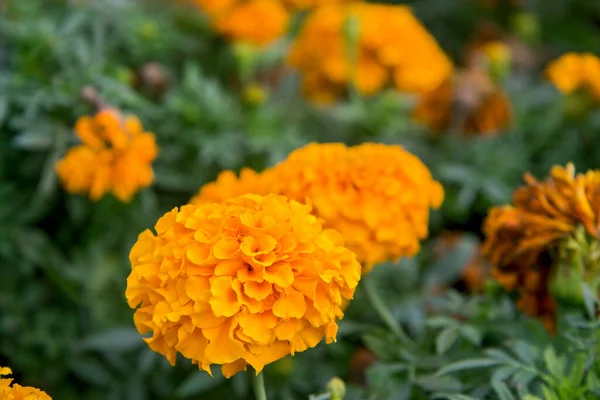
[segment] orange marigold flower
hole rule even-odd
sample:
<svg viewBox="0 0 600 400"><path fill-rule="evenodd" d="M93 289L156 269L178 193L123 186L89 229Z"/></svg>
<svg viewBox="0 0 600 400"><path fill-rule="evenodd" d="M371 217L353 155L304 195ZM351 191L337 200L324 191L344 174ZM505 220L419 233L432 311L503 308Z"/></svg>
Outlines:
<svg viewBox="0 0 600 400"><path fill-rule="evenodd" d="M488 75L473 71L467 73L459 74L445 82L438 88L421 96L417 105L413 111L412 115L415 120L424 124L436 132L442 132L455 127L465 134L470 135L480 134L486 136L494 136L510 125L512 118L512 107L506 94L493 84Z"/></svg>
<svg viewBox="0 0 600 400"><path fill-rule="evenodd" d="M566 167L556 166L551 169L550 176L544 181L539 181L529 174L525 174L526 185L516 190L513 197L514 206L505 206L492 208L484 224L486 239L482 250L494 264L494 277L508 290L518 289L523 296L519 306L526 312L549 319L553 314L555 307L549 293L548 280L555 261L551 256L562 243L574 235L579 226L590 236L597 239L600 235L600 217L598 212L600 204L600 171L589 171L585 174L575 174L575 167L569 163Z"/></svg>
<svg viewBox="0 0 600 400"><path fill-rule="evenodd" d="M230 377L250 365L259 373L265 365L288 355L314 347L325 337L327 344L336 340L337 326L336 319L344 317L340 307L342 300L352 298L360 277L360 267L353 253L343 247L342 235L332 230L324 230L319 220L310 213L310 207L275 194L265 196L245 195L222 202L183 206L164 215L155 226L156 234L148 230L140 235L130 254L132 270L127 282L126 296L130 307L137 308L134 317L136 327L142 335L152 331L152 337L145 339L151 349L162 354L174 365L177 351L209 373L211 364L221 364L224 376Z"/></svg>
<svg viewBox="0 0 600 400"><path fill-rule="evenodd" d="M314 207L314 213L324 221L325 226L338 230L345 238L348 246L363 264L363 273L368 272L374 264L413 255L420 249L419 241L428 235L429 208L439 208L443 199L443 190L441 185L433 179L428 169L420 159L397 145L367 143L349 148L340 143L320 144L313 143L290 154L286 160L274 167L274 174L280 193L303 202L308 198Z"/></svg>
<svg viewBox="0 0 600 400"><path fill-rule="evenodd" d="M287 30L290 17L290 14L281 0L195 0L196 4L208 14L215 29L228 38L236 42L245 42L257 46L265 46L284 36Z"/></svg>
<svg viewBox="0 0 600 400"><path fill-rule="evenodd" d="M51 397L44 392L36 388L30 387L24 387L17 384L12 384L13 379L9 378L1 378L12 374L11 368L6 367L0 367L0 399L5 400L51 400Z"/></svg>
<svg viewBox="0 0 600 400"><path fill-rule="evenodd" d="M67 191L74 193L89 193L89 197L94 201L99 199L109 192L113 193L116 197L125 202L130 201L137 191L141 188L149 186L155 180L151 164L157 154L157 148L154 135L148 132L144 132L141 123L137 118L132 116L122 117L118 111L111 109L104 109L92 117L88 116L81 117L76 123L74 131L83 144L70 149L67 153L56 165L56 170L61 181Z"/></svg>
<svg viewBox="0 0 600 400"><path fill-rule="evenodd" d="M439 86L451 74L452 64L432 37L406 6L358 2L345 5L337 3L325 5L314 10L308 17L294 43L288 59L289 64L300 71L302 75L302 89L314 101L325 103L333 101L345 93L349 82L353 83L359 92L365 95L371 95L389 85L403 92L420 93L430 91ZM346 43L354 33L356 43ZM350 53L355 53L356 58L355 62L351 61ZM357 26L357 32L352 31Z"/></svg>
<svg viewBox="0 0 600 400"><path fill-rule="evenodd" d="M600 101L600 58L593 54L589 53L567 53L548 65L546 69L546 74L549 80L564 94L569 94L580 90L588 93L598 101Z"/></svg>
<svg viewBox="0 0 600 400"><path fill-rule="evenodd" d="M201 188L197 195L190 200L190 204L197 204L209 202L222 202L234 197L237 197L246 194L254 194L265 195L276 191L274 184L272 173L269 169L260 173L248 168L243 168L238 178L233 171L228 170L221 172L218 176L216 180L205 185Z"/></svg>

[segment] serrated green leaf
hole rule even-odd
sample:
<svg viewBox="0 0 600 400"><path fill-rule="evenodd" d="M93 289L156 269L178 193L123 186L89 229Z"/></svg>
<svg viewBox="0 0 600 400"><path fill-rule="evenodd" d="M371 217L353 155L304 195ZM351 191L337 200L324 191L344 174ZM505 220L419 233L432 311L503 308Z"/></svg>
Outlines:
<svg viewBox="0 0 600 400"><path fill-rule="evenodd" d="M558 378L563 376L565 371L565 366L564 360L558 357L557 356L553 347L550 346L545 349L544 353L544 357L545 365L548 370L552 376Z"/></svg>
<svg viewBox="0 0 600 400"><path fill-rule="evenodd" d="M437 336L436 341L436 352L439 354L443 354L450 349L457 339L458 335L457 329L453 327L450 327L445 329Z"/></svg>
<svg viewBox="0 0 600 400"><path fill-rule="evenodd" d="M494 391L497 395L500 400L516 400L514 396L504 382L497 380L492 380L491 385Z"/></svg>
<svg viewBox="0 0 600 400"><path fill-rule="evenodd" d="M461 325L459 329L459 331L462 337L463 337L470 342L475 345L479 345L481 343L482 337L482 333L476 328L470 325Z"/></svg>
<svg viewBox="0 0 600 400"><path fill-rule="evenodd" d="M131 350L143 345L144 343L141 336L134 327L119 327L90 337L82 341L77 347L82 350L92 350L102 352L114 352L118 353Z"/></svg>
<svg viewBox="0 0 600 400"><path fill-rule="evenodd" d="M459 394L447 394L441 393L439 394L435 394L430 398L433 400L437 399L456 400L479 400L475 398L470 396Z"/></svg>
<svg viewBox="0 0 600 400"><path fill-rule="evenodd" d="M502 364L497 360L486 358L479 358L477 359L469 359L452 363L440 369L440 370L435 374L439 376L447 374L464 370L473 369L478 369L490 367L495 365Z"/></svg>

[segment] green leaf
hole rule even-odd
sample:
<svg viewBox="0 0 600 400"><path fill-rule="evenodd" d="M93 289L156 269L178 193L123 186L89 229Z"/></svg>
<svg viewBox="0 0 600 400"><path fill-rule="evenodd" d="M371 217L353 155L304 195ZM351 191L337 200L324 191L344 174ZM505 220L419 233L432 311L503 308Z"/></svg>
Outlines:
<svg viewBox="0 0 600 400"><path fill-rule="evenodd" d="M571 387L575 388L579 387L583 379L585 373L586 361L586 354L580 353L575 356L575 361L574 361L567 379L571 382Z"/></svg>
<svg viewBox="0 0 600 400"><path fill-rule="evenodd" d="M491 385L494 391L498 396L500 400L516 400L514 396L504 382L503 382L499 380L492 380Z"/></svg>
<svg viewBox="0 0 600 400"><path fill-rule="evenodd" d="M564 359L557 357L557 356L552 346L548 346L544 352L544 359L546 367L552 376L559 378L563 376L565 371L565 363Z"/></svg>
<svg viewBox="0 0 600 400"><path fill-rule="evenodd" d="M445 328L437 337L436 342L436 350L438 354L443 354L452 347L452 345L457 341L458 335L457 329L453 327Z"/></svg>
<svg viewBox="0 0 600 400"><path fill-rule="evenodd" d="M437 399L456 400L479 400L475 398L470 396L459 394L447 394L441 393L439 394L435 394L430 398L433 400Z"/></svg>
<svg viewBox="0 0 600 400"><path fill-rule="evenodd" d="M582 294L586 311L589 319L594 321L596 318L596 311L595 313L597 298L589 285L585 282L582 282L581 285Z"/></svg>
<svg viewBox="0 0 600 400"><path fill-rule="evenodd" d="M424 389L431 392L438 391L443 391L458 392L463 389L463 385L460 380L453 377L449 376L440 377L436 375L425 375L416 377L415 383Z"/></svg>
<svg viewBox="0 0 600 400"><path fill-rule="evenodd" d="M460 335L473 344L477 346L480 345L482 338L482 333L476 328L470 325L461 325L459 329Z"/></svg>
<svg viewBox="0 0 600 400"><path fill-rule="evenodd" d="M82 380L91 384L99 386L108 386L112 380L111 374L107 371L102 363L92 358L87 358L83 359L79 359L72 362L70 366L71 371Z"/></svg>
<svg viewBox="0 0 600 400"><path fill-rule="evenodd" d="M512 365L518 365L518 362L504 351L497 349L489 349L485 351L486 354L493 359L497 360L500 362Z"/></svg>
<svg viewBox="0 0 600 400"><path fill-rule="evenodd" d="M197 395L213 389L223 384L227 380L221 375L216 375L212 377L203 371L195 370L188 378L184 380L176 390L175 394L177 398L184 398Z"/></svg>
<svg viewBox="0 0 600 400"><path fill-rule="evenodd" d="M486 358L475 358L473 359L469 359L452 363L440 369L435 375L439 376L447 374L454 372L471 369L478 369L490 367L495 365L502 364L497 360Z"/></svg>
<svg viewBox="0 0 600 400"><path fill-rule="evenodd" d="M555 392L550 389L545 385L542 387L542 391L544 396L544 400L561 400L555 393Z"/></svg>
<svg viewBox="0 0 600 400"><path fill-rule="evenodd" d="M92 350L102 352L113 352L120 353L134 349L144 344L141 336L134 327L122 327L121 328L117 328L95 335L84 340L80 343L78 347L83 350Z"/></svg>

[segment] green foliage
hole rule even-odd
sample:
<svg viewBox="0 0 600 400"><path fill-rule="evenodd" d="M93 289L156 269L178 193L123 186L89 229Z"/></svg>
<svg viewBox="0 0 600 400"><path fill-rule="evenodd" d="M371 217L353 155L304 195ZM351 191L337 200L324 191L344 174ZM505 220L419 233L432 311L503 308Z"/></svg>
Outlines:
<svg viewBox="0 0 600 400"><path fill-rule="evenodd" d="M274 399L325 398L322 392L334 375L347 381L346 399L515 399L586 400L600 397L599 325L596 295L586 285L583 290L585 310L560 309L558 336L550 337L539 323L516 312L513 299L489 287L485 294L459 292L462 270L474 251L482 220L491 205L507 203L526 170L541 178L552 165L573 161L580 172L597 166L600 110L576 117L565 115L565 99L544 80L541 71L512 73L503 85L513 104L514 120L510 128L495 137L468 138L446 133L436 138L409 118L415 100L387 90L369 99L354 96L326 109L309 104L299 94L297 76L280 68L286 49L284 43L266 51L247 54L215 35L203 16L168 1L100 0L92 1L42 0L0 0L0 365L11 366L19 382L45 389L55 400L252 398L249 378L242 373L227 381L215 367L213 379L182 358L172 368L163 357L150 351L133 326L131 312L124 299L125 280L129 272L128 251L141 231L152 226L159 216L184 202L222 170L248 166L260 170L283 159L290 151L311 141L340 141L352 144L368 141L399 143L422 158L445 187L446 197L442 210L434 214L431 229L432 239L444 228L472 232L442 258L435 256L434 239L426 243L418 257L376 267L370 276L394 319L406 330L406 336L394 334L374 311L361 287L339 327L338 342L280 360L265 368L268 396ZM95 203L82 196L68 195L59 186L53 165L75 141L72 128L78 117L95 112L93 105L81 98L86 89L94 89L105 102L140 117L145 127L155 133L161 152L154 165L157 182L126 205L109 196ZM527 1L526 10L539 22L539 35L533 42L542 43L548 58L569 50L600 51L599 10L596 0ZM495 10L448 0L414 1L407 2L456 61L480 21L491 19L510 30L512 11L505 7ZM245 86L255 82L265 85L267 101L254 105L244 97ZM356 364L358 349L367 348L376 360L367 367Z"/></svg>

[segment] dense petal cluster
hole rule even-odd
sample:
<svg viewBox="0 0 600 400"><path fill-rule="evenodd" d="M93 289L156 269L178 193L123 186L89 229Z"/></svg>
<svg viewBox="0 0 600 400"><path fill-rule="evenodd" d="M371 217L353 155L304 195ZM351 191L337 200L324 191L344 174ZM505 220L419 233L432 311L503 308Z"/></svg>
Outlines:
<svg viewBox="0 0 600 400"><path fill-rule="evenodd" d="M229 377L251 365L258 373L267 364L283 357L316 346L324 337L328 344L336 339L337 319L343 317L342 300L352 298L360 277L360 267L353 253L344 247L341 235L333 230L324 230L319 220L310 213L310 207L275 194L265 196L247 195L222 202L183 206L164 215L155 226L156 234L148 230L140 235L130 254L132 272L128 278L126 294L129 305L136 310L134 318L137 329L142 334L152 331L152 337L145 339L152 349L164 355L174 365L177 351L210 373L210 364L220 364L224 375Z"/></svg>
<svg viewBox="0 0 600 400"><path fill-rule="evenodd" d="M309 199L314 207L314 213L324 221L326 227L338 230L344 237L349 248L356 253L358 259L363 265L363 273L368 272L374 264L416 254L420 246L419 241L427 236L430 208L439 208L443 199L443 190L440 184L432 178L430 172L420 159L397 145L367 143L349 148L340 143L322 144L314 143L290 153L287 159L273 168L279 192L298 201Z"/></svg>
<svg viewBox="0 0 600 400"><path fill-rule="evenodd" d="M190 200L190 204L197 204L209 202L222 202L232 198L247 194L252 194L265 195L276 191L273 173L269 170L260 173L248 168L243 168L238 178L233 171L228 170L221 172L215 181L204 185L197 194Z"/></svg>
<svg viewBox="0 0 600 400"><path fill-rule="evenodd" d="M214 29L231 40L237 42L243 42L258 46L268 45L285 35L291 15L281 0L195 0L194 2L210 17Z"/></svg>
<svg viewBox="0 0 600 400"><path fill-rule="evenodd" d="M3 378L3 376L7 376L12 374L11 369L6 367L0 367L0 399L5 400L51 400L51 397L44 392L36 388L30 387L25 387L12 383L13 379L9 378Z"/></svg>
<svg viewBox="0 0 600 400"><path fill-rule="evenodd" d="M548 78L563 94L569 94L578 91L583 91L588 93L598 101L600 101L600 58L593 54L589 53L567 53L548 65L546 72Z"/></svg>
<svg viewBox="0 0 600 400"><path fill-rule="evenodd" d="M443 132L453 127L468 135L477 135L494 136L509 125L512 119L512 107L505 93L492 83L488 74L470 73L456 75L434 90L422 95L412 114L414 119L424 124L436 132Z"/></svg>
<svg viewBox="0 0 600 400"><path fill-rule="evenodd" d="M452 70L451 62L432 37L406 6L359 2L347 4L333 3L317 8L309 15L293 45L287 62L301 72L303 91L314 101L328 103L345 94L349 83L353 83L360 93L370 95L390 85L403 92L416 93L427 92L437 87L448 78Z"/></svg>
<svg viewBox="0 0 600 400"><path fill-rule="evenodd" d="M526 185L516 190L513 197L513 205L492 208L484 224L486 239L482 250L494 264L493 276L508 290L518 289L522 295L520 307L530 314L541 315L549 321L554 311L554 304L549 295L548 279L553 262L551 254L559 245L561 241L572 235L578 227L582 226L590 237L598 238L600 233L600 171L589 171L585 174L575 174L575 167L570 163L566 167L558 166L553 167L548 178L544 181L539 181L529 174L525 176Z"/></svg>
<svg viewBox="0 0 600 400"><path fill-rule="evenodd" d="M82 144L70 149L65 156L56 163L56 170L61 181L67 191L74 193L89 193L89 197L93 200L97 200L110 192L123 201L130 201L137 191L150 185L155 180L151 165L157 154L157 147L153 133L144 132L141 123L137 118L132 116L122 117L118 111L111 109L105 109L92 116L81 117L76 123L75 132Z"/></svg>

